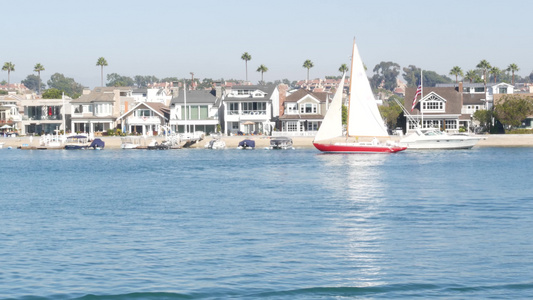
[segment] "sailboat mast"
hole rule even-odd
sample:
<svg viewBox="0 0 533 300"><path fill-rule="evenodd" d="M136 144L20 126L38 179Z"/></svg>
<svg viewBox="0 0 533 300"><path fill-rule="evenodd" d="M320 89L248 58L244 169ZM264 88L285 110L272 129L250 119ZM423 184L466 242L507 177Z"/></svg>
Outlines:
<svg viewBox="0 0 533 300"><path fill-rule="evenodd" d="M187 115L188 110L187 112L186 94L186 84L184 80L184 122L185 120L184 126L184 130L187 135L188 132Z"/></svg>
<svg viewBox="0 0 533 300"><path fill-rule="evenodd" d="M351 93L354 80L353 72L354 70L354 63L353 63L355 52L355 39L354 37L353 43L351 60L350 77L350 83L348 97L347 115L346 126L346 138L350 137L349 131L350 113L350 108L352 93Z"/></svg>

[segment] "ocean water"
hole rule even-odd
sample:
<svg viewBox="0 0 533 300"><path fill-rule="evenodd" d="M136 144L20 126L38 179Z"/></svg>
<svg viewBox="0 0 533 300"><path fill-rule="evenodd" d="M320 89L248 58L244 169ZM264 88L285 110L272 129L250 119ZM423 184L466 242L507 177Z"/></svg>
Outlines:
<svg viewBox="0 0 533 300"><path fill-rule="evenodd" d="M407 151L395 154L344 155L324 154L312 149L280 151L257 150L249 151L229 150L217 151L188 149L167 151L119 150L87 151L50 151L0 150L0 299L402 299L425 298L448 299L522 299L533 295L533 190L531 183L533 148L476 148L462 151Z"/></svg>

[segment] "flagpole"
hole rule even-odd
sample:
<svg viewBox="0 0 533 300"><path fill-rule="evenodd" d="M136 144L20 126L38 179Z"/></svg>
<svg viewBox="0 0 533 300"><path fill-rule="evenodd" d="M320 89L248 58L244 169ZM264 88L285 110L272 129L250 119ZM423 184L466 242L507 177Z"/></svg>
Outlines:
<svg viewBox="0 0 533 300"><path fill-rule="evenodd" d="M423 71L421 68L421 93L420 104L421 120L421 127L423 130L423 122L424 120L422 107L423 105L421 101L423 98L424 93L423 92Z"/></svg>

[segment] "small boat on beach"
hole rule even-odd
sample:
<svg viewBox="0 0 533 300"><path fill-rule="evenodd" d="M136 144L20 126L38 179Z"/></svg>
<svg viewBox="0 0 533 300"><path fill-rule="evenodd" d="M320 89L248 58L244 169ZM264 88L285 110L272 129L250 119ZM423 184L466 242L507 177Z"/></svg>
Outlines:
<svg viewBox="0 0 533 300"><path fill-rule="evenodd" d="M87 149L90 145L88 141L88 136L84 135L74 135L72 136L67 136L65 144L64 149L69 150L82 150Z"/></svg>
<svg viewBox="0 0 533 300"><path fill-rule="evenodd" d="M215 138L211 140L204 146L207 149L219 150L220 149L225 149L226 145L224 141L219 138Z"/></svg>
<svg viewBox="0 0 533 300"><path fill-rule="evenodd" d="M128 136L126 137L121 137L121 149L135 149L141 146L141 137L135 136Z"/></svg>
<svg viewBox="0 0 533 300"><path fill-rule="evenodd" d="M91 148L95 150L100 150L104 149L105 145L105 142L99 138L97 138L93 140L89 146L89 148Z"/></svg>
<svg viewBox="0 0 533 300"><path fill-rule="evenodd" d="M148 150L167 150L171 149L171 143L168 141L163 141L160 143L159 143L154 139L147 147Z"/></svg>
<svg viewBox="0 0 533 300"><path fill-rule="evenodd" d="M293 142L291 138L287 137L272 137L270 141L270 149L286 150L287 149L294 149L293 146Z"/></svg>
<svg viewBox="0 0 533 300"><path fill-rule="evenodd" d="M237 149L247 150L251 150L255 149L255 142L254 140L246 139L241 141L240 141L238 145Z"/></svg>

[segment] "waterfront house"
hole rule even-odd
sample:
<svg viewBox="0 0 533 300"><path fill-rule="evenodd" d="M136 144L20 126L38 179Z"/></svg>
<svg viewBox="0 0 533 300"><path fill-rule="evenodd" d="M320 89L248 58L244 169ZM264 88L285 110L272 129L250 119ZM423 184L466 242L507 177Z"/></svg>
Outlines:
<svg viewBox="0 0 533 300"><path fill-rule="evenodd" d="M272 85L237 85L227 89L223 101L223 130L226 135L245 134L270 134L274 125L274 120L279 117L279 99L280 95L278 86Z"/></svg>
<svg viewBox="0 0 533 300"><path fill-rule="evenodd" d="M130 110L117 118L117 124L120 124L119 128L121 128L123 132L130 134L141 134L144 136L148 135L149 136L161 134L166 129L162 126L168 125L170 115L168 106L162 103L152 102L140 102Z"/></svg>
<svg viewBox="0 0 533 300"><path fill-rule="evenodd" d="M439 128L448 132L458 132L462 126L466 130L472 127L473 117L473 113L477 110L484 109L486 101L486 94L475 88L467 87L467 92L462 92L465 90L461 82L458 86L450 85L452 86L424 87L422 96L418 96L415 108L410 112L415 122L421 124L423 128ZM404 105L410 111L412 104L416 90L415 88L407 88ZM415 125L407 119L407 125L406 134L414 130Z"/></svg>
<svg viewBox="0 0 533 300"><path fill-rule="evenodd" d="M21 126L22 116L19 111L19 105L23 96L17 95L13 92L9 92L8 95L0 95L0 127L7 125L11 127L11 129L20 129Z"/></svg>
<svg viewBox="0 0 533 300"><path fill-rule="evenodd" d="M135 106L131 87L98 87L90 91L84 90L82 96L71 101L71 130L75 132L84 132L89 133L104 132L115 127L117 118Z"/></svg>
<svg viewBox="0 0 533 300"><path fill-rule="evenodd" d="M23 112L21 124L21 134L55 134L57 129L65 132L69 129L68 124L71 112L70 104L71 98L67 96L61 99L46 99L31 97L31 99L24 99L19 102Z"/></svg>
<svg viewBox="0 0 533 300"><path fill-rule="evenodd" d="M178 95L171 100L170 109L170 117L169 124L172 130L179 133L192 132L200 131L208 134L217 132L220 124L219 116L222 98L222 90L220 86L210 90L187 90L186 92L180 91Z"/></svg>
<svg viewBox="0 0 533 300"><path fill-rule="evenodd" d="M319 92L312 92L306 89L299 89L287 93L286 97L281 97L280 110L280 115L278 123L276 126L277 131L273 132L273 135L282 136L314 136L321 124L328 108L328 105L331 100L329 93Z"/></svg>

